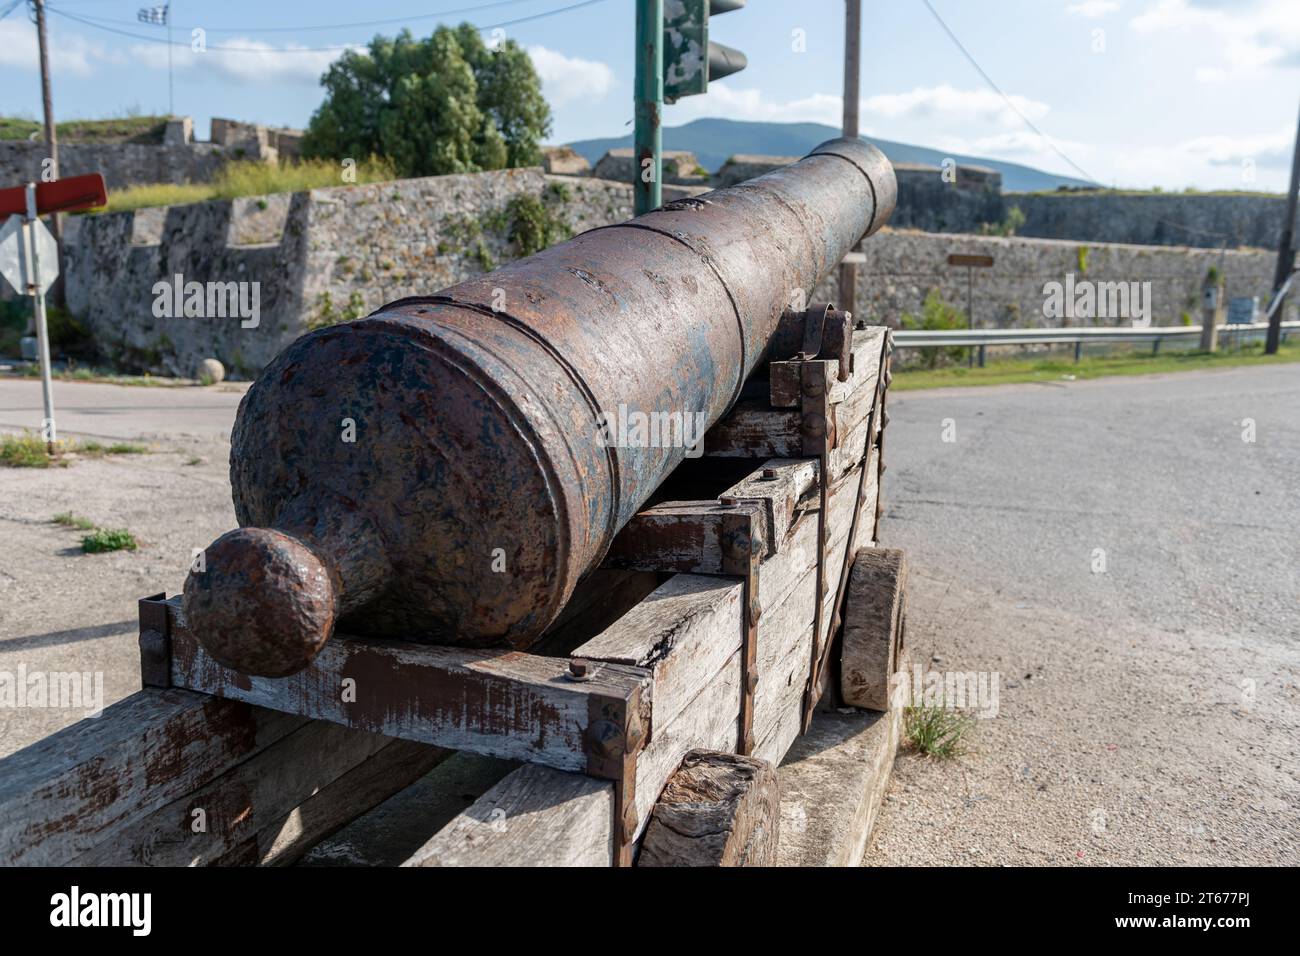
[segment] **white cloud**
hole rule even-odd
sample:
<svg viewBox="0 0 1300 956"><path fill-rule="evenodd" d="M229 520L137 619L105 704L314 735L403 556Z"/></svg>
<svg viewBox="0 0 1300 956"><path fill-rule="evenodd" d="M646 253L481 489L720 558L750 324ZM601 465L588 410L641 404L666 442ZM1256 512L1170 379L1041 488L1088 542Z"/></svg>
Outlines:
<svg viewBox="0 0 1300 956"><path fill-rule="evenodd" d="M50 46L51 70L54 75L67 74L82 76L92 73L97 64L121 62L121 57L79 35L52 31ZM39 69L38 45L34 26L24 18L0 21L0 67L12 67L35 71Z"/></svg>
<svg viewBox="0 0 1300 956"><path fill-rule="evenodd" d="M1272 133L1249 136L1209 136L1190 139L1164 146L1053 139L1058 148L1105 185L1181 189L1188 186L1203 188L1282 190L1285 186L1294 131L1284 127ZM1080 175L1032 131L1024 130L972 138L948 137L927 144L950 152L1001 159L1076 177Z"/></svg>
<svg viewBox="0 0 1300 956"><path fill-rule="evenodd" d="M946 85L933 87L918 87L906 93L882 94L869 97L862 103L864 111L877 114L890 119L908 118L939 119L950 121L998 122L1005 126L1021 125L1022 120L995 91L982 89L962 90ZM1011 93L1008 97L1022 115L1032 120L1038 119L1050 112L1047 104Z"/></svg>
<svg viewBox="0 0 1300 956"><path fill-rule="evenodd" d="M1117 11L1120 7L1120 3L1115 0L1083 0L1083 2L1067 5L1066 10L1067 14L1093 19L1102 17L1109 13Z"/></svg>
<svg viewBox="0 0 1300 956"><path fill-rule="evenodd" d="M316 84L327 67L342 54L342 50L312 50L299 45L276 47L261 41L245 38L222 39L219 45L231 50L210 49L199 51L179 46L172 51L173 69L211 74L238 83L297 83ZM168 66L168 48L163 44L141 44L131 47L132 62L149 68L165 70Z"/></svg>
<svg viewBox="0 0 1300 956"><path fill-rule="evenodd" d="M603 63L568 56L539 45L533 45L526 49L541 80L545 96L553 106L578 99L597 99L607 94L614 84L614 74L610 67Z"/></svg>
<svg viewBox="0 0 1300 956"><path fill-rule="evenodd" d="M720 116L735 120L778 122L805 122L822 123L839 127L842 121L842 97L826 94L817 94L792 101L780 102L768 99L758 89L738 89L725 83L714 83L709 85L708 96L688 97L669 107L665 118L674 125L704 116Z"/></svg>
<svg viewBox="0 0 1300 956"><path fill-rule="evenodd" d="M1300 65L1300 3L1292 0L1156 0L1147 9L1130 21L1130 27L1138 33L1147 35L1172 33L1204 35L1209 41L1220 46L1228 69L1244 72L1262 67Z"/></svg>

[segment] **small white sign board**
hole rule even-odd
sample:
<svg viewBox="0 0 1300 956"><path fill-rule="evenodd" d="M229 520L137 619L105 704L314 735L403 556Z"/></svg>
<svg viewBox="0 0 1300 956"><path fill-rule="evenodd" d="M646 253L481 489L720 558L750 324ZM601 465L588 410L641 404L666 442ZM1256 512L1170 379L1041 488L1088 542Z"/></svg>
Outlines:
<svg viewBox="0 0 1300 956"><path fill-rule="evenodd" d="M12 214L0 228L0 274L22 295L30 294L32 265L24 228L24 217ZM44 294L58 277L59 271L57 242L43 222L37 219L32 224L41 281L37 294Z"/></svg>

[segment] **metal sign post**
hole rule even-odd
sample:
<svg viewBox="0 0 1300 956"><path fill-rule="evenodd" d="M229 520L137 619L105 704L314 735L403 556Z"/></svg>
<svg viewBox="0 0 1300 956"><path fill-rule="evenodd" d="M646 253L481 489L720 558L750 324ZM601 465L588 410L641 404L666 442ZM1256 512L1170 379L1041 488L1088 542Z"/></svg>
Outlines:
<svg viewBox="0 0 1300 956"><path fill-rule="evenodd" d="M36 192L35 183L28 183L27 188L27 206L24 233L24 247L30 250L30 272L28 290L32 297L37 330L39 360L41 372L44 413L42 428L49 453L53 455L57 436L54 413L51 366L45 296L45 291L57 276L58 268L57 251L48 268L51 277L47 283L42 284L39 231L46 230L37 215Z"/></svg>
<svg viewBox="0 0 1300 956"><path fill-rule="evenodd" d="M57 438L53 402L51 367L45 294L59 274L57 242L38 216L37 185L30 182L26 187L26 214L11 216L0 230L0 271L18 292L32 297L43 391L44 417L41 431L52 454Z"/></svg>
<svg viewBox="0 0 1300 956"><path fill-rule="evenodd" d="M968 326L973 332L973 276L975 268L991 268L995 262L992 256L979 254L961 254L955 253L949 255L947 259L948 264L952 266L962 266L967 268L967 298ZM980 366L984 366L985 348L981 345L979 350ZM974 351L968 354L968 367L974 367Z"/></svg>
<svg viewBox="0 0 1300 956"><path fill-rule="evenodd" d="M664 97L663 68L663 0L642 0L636 8L635 110L634 143L634 214L640 216L662 205L662 135L661 126Z"/></svg>

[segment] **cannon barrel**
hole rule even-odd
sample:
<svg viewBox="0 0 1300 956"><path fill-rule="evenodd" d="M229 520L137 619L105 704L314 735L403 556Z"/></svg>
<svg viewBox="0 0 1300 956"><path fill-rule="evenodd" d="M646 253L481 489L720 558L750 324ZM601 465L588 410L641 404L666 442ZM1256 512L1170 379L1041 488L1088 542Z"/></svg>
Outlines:
<svg viewBox="0 0 1300 956"><path fill-rule="evenodd" d="M216 539L186 582L182 609L191 628L214 659L247 674L282 677L306 666L340 622L349 632L457 645L528 647L557 616L582 576L601 561L618 531L687 454L687 445L729 409L766 351L784 309L890 217L897 192L892 166L878 149L858 140L830 140L790 166L725 189L677 202L622 224L602 227L434 295L399 300L360 320L319 330L297 339L265 369L242 400L232 435L231 478L239 528ZM672 428L673 440L623 441L620 427L638 412Z"/></svg>

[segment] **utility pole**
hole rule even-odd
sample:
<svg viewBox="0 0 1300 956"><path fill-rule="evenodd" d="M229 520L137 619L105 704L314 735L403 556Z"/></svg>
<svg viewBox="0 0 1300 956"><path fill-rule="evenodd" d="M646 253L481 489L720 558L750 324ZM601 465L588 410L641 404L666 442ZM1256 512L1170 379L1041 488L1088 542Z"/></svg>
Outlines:
<svg viewBox="0 0 1300 956"><path fill-rule="evenodd" d="M57 179L59 175L58 144L52 104L52 97L44 0L32 0L37 28L45 131L45 140L49 165L48 173L42 169L42 179L49 181ZM51 231L57 241L61 242L61 216L56 213L52 218Z"/></svg>
<svg viewBox="0 0 1300 956"><path fill-rule="evenodd" d="M1283 300L1270 303L1271 314L1266 339L1265 354L1277 354L1280 341L1280 326L1285 308L1285 291L1283 287L1295 266L1296 253L1295 246L1295 229L1297 205L1297 197L1300 192L1300 125L1298 125L1285 215L1279 249L1273 289L1275 299Z"/></svg>
<svg viewBox="0 0 1300 956"><path fill-rule="evenodd" d="M663 53L664 0L638 0L636 5L635 102L634 159L634 214L640 216L662 205L661 175L662 171L662 116L664 100Z"/></svg>
<svg viewBox="0 0 1300 956"><path fill-rule="evenodd" d="M861 36L861 0L845 0L846 7L845 26L844 79L842 137L856 139L859 135L860 44ZM856 313L855 301L858 269L855 262L845 261L840 264L839 277L838 307L843 311Z"/></svg>

